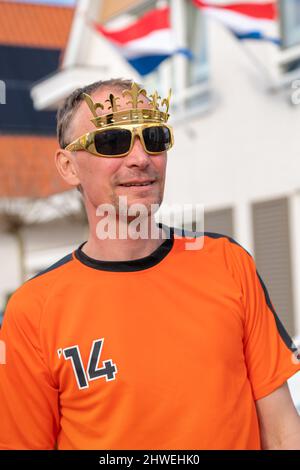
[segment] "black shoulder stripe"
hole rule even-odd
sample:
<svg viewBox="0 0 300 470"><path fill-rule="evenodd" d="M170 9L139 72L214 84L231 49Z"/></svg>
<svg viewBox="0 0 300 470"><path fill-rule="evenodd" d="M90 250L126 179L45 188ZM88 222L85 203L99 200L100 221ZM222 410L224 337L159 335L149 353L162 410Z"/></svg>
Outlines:
<svg viewBox="0 0 300 470"><path fill-rule="evenodd" d="M183 237L185 236L190 237L195 237L207 236L211 238L227 238L231 241L235 241L232 238L226 235L220 233L212 232L187 230L185 227L173 227L174 234L176 234ZM170 228L165 225L166 224L159 223L158 225L161 227Z"/></svg>
<svg viewBox="0 0 300 470"><path fill-rule="evenodd" d="M53 264L44 270L38 273L30 279L28 280L34 279L39 276L44 274L57 268L67 263L73 259L72 257L72 253L70 253Z"/></svg>
<svg viewBox="0 0 300 470"><path fill-rule="evenodd" d="M271 302L269 294L265 285L262 279L257 271L256 272L258 277L261 285L264 291L265 296L267 304L274 316L277 328L280 335L282 339L286 345L290 350L290 351L294 353L298 351L297 346L296 346L283 325L276 312Z"/></svg>
<svg viewBox="0 0 300 470"><path fill-rule="evenodd" d="M241 245L234 239L231 237L227 235L218 233L210 232L204 232L205 235L211 238L227 238L230 242L235 244L242 248L250 257L252 255Z"/></svg>
<svg viewBox="0 0 300 470"><path fill-rule="evenodd" d="M264 292L266 302L274 317L276 324L278 332L288 349L293 353L298 352L297 346L295 345L278 316L271 302L269 294L267 289L264 283L257 270L256 269L256 273L262 288ZM223 237L227 238L230 242L235 244L242 248L250 257L252 257L250 253L241 245L232 238L226 235L220 234L219 233L203 232L208 236L212 238L218 238Z"/></svg>
<svg viewBox="0 0 300 470"><path fill-rule="evenodd" d="M186 236L188 237L192 237L196 238L204 235L206 233L204 232L199 232L191 230L188 230L183 227L181 228L177 227L173 227L174 234L175 234L182 237ZM159 224L160 226L165 227L167 227L163 224Z"/></svg>

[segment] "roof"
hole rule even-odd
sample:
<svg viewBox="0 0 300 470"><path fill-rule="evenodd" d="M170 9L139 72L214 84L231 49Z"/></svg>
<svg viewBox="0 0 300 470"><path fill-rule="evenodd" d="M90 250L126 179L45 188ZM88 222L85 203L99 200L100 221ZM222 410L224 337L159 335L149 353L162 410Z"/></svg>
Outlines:
<svg viewBox="0 0 300 470"><path fill-rule="evenodd" d="M0 135L1 162L0 181L0 197L45 197L71 189L71 187L65 183L57 171L54 161L54 155L58 145L57 141L55 137L28 136L20 136Z"/></svg>
<svg viewBox="0 0 300 470"><path fill-rule="evenodd" d="M11 45L18 45L24 47L55 48L59 49L65 47L71 27L74 12L73 8L68 7L38 4L21 3L12 1L0 1L0 16L1 20L0 37L0 44Z"/></svg>
<svg viewBox="0 0 300 470"><path fill-rule="evenodd" d="M32 60L27 62L28 67L36 67L31 72L37 75L41 68L38 61L34 60L34 53L42 50L42 61L48 62L50 52L60 51L66 47L74 13L74 8L60 6L17 2L0 0L0 15L1 19L0 38L0 48L11 54L10 62L7 66L9 72L5 81L7 88L7 102L12 100L12 95L15 91L15 82L18 86L20 110L26 109L28 121L28 130L20 128L20 134L10 135L2 126L2 136L0 133L0 197L15 197L42 198L71 189L58 174L54 162L54 154L57 147L57 141L55 137L55 122L52 135L33 135L37 127L35 123L45 117L45 113L39 117L28 111L32 106L29 94L32 79L22 75L18 67L12 65L19 58L14 59L17 49L20 48L21 58L30 56ZM55 72L58 60L52 60L50 64ZM16 125L15 134L18 128L16 118L14 122Z"/></svg>

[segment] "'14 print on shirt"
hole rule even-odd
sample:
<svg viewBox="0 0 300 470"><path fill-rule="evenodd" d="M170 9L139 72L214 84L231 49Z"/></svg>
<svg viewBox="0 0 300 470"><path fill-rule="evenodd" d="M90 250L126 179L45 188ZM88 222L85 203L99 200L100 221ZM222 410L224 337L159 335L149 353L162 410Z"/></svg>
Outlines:
<svg viewBox="0 0 300 470"><path fill-rule="evenodd" d="M79 389L84 389L89 387L89 381L95 380L104 377L108 381L115 380L115 375L117 372L117 366L110 359L103 361L104 366L100 368L98 366L103 346L104 338L94 340L91 349L88 364L86 372L84 368L79 346L77 345L63 349L58 349L57 351L59 358L63 355L65 360L71 360L72 366Z"/></svg>

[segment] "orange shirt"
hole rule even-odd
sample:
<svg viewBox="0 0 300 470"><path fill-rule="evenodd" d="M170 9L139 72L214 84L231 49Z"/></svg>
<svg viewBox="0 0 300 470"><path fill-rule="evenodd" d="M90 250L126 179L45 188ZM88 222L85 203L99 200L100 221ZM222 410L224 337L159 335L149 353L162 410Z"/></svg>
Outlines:
<svg viewBox="0 0 300 470"><path fill-rule="evenodd" d="M86 256L80 248L20 287L10 299L1 332L1 340L6 342L6 365L0 365L0 449L60 449L260 449L260 437L255 401L269 394L300 369L300 363L292 359L292 342L277 317L265 288L258 277L253 259L242 247L226 236L206 232L197 236L205 243L201 250L186 249L186 240L171 231L171 236L153 254L141 259L122 262L96 261Z"/></svg>

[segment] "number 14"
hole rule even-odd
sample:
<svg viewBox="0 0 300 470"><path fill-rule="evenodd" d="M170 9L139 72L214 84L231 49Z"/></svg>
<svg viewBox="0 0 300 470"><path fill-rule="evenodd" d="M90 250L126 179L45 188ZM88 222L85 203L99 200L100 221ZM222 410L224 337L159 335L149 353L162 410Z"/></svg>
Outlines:
<svg viewBox="0 0 300 470"><path fill-rule="evenodd" d="M66 348L62 350L63 355L66 360L71 360L73 369L79 389L84 389L89 387L89 382L105 376L106 381L115 380L115 375L117 372L116 364L113 363L111 359L103 361L104 366L100 368L97 367L101 355L104 339L104 338L93 340L88 363L87 369L85 372L80 352L78 345ZM61 350L58 350L59 358L61 354Z"/></svg>

